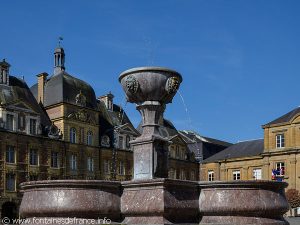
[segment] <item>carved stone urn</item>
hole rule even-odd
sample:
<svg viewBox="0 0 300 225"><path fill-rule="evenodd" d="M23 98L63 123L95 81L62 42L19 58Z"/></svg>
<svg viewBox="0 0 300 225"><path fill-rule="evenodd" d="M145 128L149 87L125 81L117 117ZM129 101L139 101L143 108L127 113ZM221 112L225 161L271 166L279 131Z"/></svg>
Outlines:
<svg viewBox="0 0 300 225"><path fill-rule="evenodd" d="M134 153L134 179L142 179L165 178L168 176L168 139L163 136L160 128L163 123L163 114L165 110L166 104L171 103L182 81L181 75L176 71L160 67L141 67L128 70L120 75L119 80L122 85L128 101L137 105L137 109L141 113L143 130L141 136L131 142Z"/></svg>

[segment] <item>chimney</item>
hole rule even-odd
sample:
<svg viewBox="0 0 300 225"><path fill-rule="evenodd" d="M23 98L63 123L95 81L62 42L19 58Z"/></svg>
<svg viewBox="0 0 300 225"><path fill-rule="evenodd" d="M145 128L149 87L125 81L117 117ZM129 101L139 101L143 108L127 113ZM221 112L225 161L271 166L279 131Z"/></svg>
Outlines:
<svg viewBox="0 0 300 225"><path fill-rule="evenodd" d="M109 92L108 94L98 97L99 100L103 102L104 102L105 105L107 109L113 111L113 101L114 95Z"/></svg>
<svg viewBox="0 0 300 225"><path fill-rule="evenodd" d="M0 62L0 84L10 85L9 84L9 72L10 64L8 64L5 60L4 58L2 62Z"/></svg>
<svg viewBox="0 0 300 225"><path fill-rule="evenodd" d="M38 79L38 98L37 100L40 104L40 101L43 105L44 103L44 98L45 82L46 84L48 74L44 72L45 73L41 73L37 75Z"/></svg>

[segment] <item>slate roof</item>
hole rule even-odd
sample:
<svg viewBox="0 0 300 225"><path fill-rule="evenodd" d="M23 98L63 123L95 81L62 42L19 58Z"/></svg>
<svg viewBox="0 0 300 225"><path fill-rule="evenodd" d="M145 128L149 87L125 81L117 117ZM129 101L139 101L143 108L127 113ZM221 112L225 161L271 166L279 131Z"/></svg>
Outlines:
<svg viewBox="0 0 300 225"><path fill-rule="evenodd" d="M105 134L110 136L114 133L113 132L114 127L119 126L126 124L129 124L133 128L135 129L127 115L123 109L119 106L115 104L113 104L113 110L108 110L105 105L102 101L97 101L98 108L100 111L100 125L101 123L100 136L101 136Z"/></svg>
<svg viewBox="0 0 300 225"><path fill-rule="evenodd" d="M185 136L186 141L189 142L205 142L214 144L222 146L228 147L232 145L233 144L225 141L224 141L208 137L204 136L201 135L196 132L192 131L188 131L184 130L182 131L178 131L183 135L181 136Z"/></svg>
<svg viewBox="0 0 300 225"><path fill-rule="evenodd" d="M161 133L162 136L166 138L170 138L178 134L178 132L174 125L173 126L172 122L166 119L164 119L163 124L164 125L159 128L159 129ZM142 133L142 123L141 121L137 128L137 131L140 133Z"/></svg>
<svg viewBox="0 0 300 225"><path fill-rule="evenodd" d="M298 107L296 108L282 116L262 126L267 126L277 124L289 122L292 118L298 114L300 114L300 107Z"/></svg>
<svg viewBox="0 0 300 225"><path fill-rule="evenodd" d="M24 80L17 78L13 76L9 76L9 86L4 85L0 85L0 103L7 105L13 104L18 102L25 103L29 107L35 112L41 115L41 121L42 125L46 126L51 125L50 119L49 118L47 114L43 109L38 103Z"/></svg>
<svg viewBox="0 0 300 225"><path fill-rule="evenodd" d="M256 139L258 140L253 140L240 142L230 146L222 151L204 160L203 163L216 162L220 161L221 160L235 158L246 157L259 155L263 153L264 147L264 140L262 139Z"/></svg>
<svg viewBox="0 0 300 225"><path fill-rule="evenodd" d="M76 104L76 96L79 94L80 90L86 98L86 107L97 109L97 105L95 93L92 87L87 83L79 79L72 76L66 72L63 71L50 77L47 81L45 85L45 94L44 105L45 107L62 102L68 102L66 103ZM33 94L38 101L38 84L34 84L31 88Z"/></svg>

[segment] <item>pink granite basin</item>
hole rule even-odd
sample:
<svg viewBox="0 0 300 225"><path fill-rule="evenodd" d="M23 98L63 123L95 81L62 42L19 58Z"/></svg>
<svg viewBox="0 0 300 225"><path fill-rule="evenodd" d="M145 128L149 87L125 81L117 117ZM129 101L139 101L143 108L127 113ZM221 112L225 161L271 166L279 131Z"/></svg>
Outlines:
<svg viewBox="0 0 300 225"><path fill-rule="evenodd" d="M233 181L231 182L200 182L200 194L199 203L200 213L202 216L201 224L277 224L289 224L284 220L283 215L289 208L289 206L285 196L284 190L287 186L287 183L283 182L263 181Z"/></svg>
<svg viewBox="0 0 300 225"><path fill-rule="evenodd" d="M20 208L20 214L22 218L41 217L57 217L98 218L108 218L113 221L119 221L120 217L120 198L121 193L120 182L90 180L48 180L44 181L25 182L21 184L21 189L24 193Z"/></svg>

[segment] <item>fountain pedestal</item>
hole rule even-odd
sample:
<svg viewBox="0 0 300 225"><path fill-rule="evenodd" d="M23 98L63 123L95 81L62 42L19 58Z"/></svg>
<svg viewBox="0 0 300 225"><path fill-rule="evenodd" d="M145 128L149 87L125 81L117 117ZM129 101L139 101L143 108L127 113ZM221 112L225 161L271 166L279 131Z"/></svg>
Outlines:
<svg viewBox="0 0 300 225"><path fill-rule="evenodd" d="M186 181L166 179L152 179L150 180L141 180L122 182L123 190L123 194L121 200L121 213L125 218L122 223L127 224L177 224L182 223L195 224L199 224L199 205L198 201L199 195L199 191L197 182Z"/></svg>
<svg viewBox="0 0 300 225"><path fill-rule="evenodd" d="M141 104L136 107L140 112L142 116L143 120L143 131L142 135L133 141L131 143L134 153L134 179L143 179L164 178L168 178L168 147L169 141L161 136L159 132L159 128L158 121L163 117L163 113L165 109L165 106L156 101L148 101Z"/></svg>
<svg viewBox="0 0 300 225"><path fill-rule="evenodd" d="M125 92L128 101L137 104L137 109L141 113L142 119L142 126L143 130L141 136L131 142L134 154L134 180L143 179L164 178L168 178L168 139L164 138L159 129L163 119L163 115L166 105L171 102L178 89L182 79L181 75L175 71L169 69L157 67L142 67L125 71L120 76L119 80L121 83Z"/></svg>

